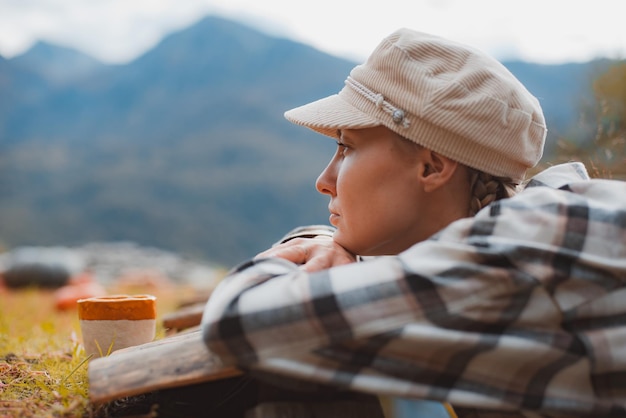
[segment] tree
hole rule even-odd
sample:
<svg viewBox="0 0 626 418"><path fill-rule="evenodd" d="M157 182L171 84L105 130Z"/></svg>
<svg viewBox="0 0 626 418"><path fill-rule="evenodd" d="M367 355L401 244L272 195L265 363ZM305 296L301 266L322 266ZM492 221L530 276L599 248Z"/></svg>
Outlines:
<svg viewBox="0 0 626 418"><path fill-rule="evenodd" d="M604 67L592 81L591 86L593 94L592 104L583 107L581 114L581 120L578 127L578 134L579 138L561 139L558 145L557 160L578 160L585 163L593 177L617 178L626 179L626 61L613 61L608 67ZM592 120L585 121L586 117Z"/></svg>

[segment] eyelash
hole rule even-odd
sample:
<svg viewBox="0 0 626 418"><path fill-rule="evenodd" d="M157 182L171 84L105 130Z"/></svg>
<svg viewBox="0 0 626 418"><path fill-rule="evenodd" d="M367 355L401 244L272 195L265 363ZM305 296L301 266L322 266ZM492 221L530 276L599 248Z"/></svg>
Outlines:
<svg viewBox="0 0 626 418"><path fill-rule="evenodd" d="M349 149L347 145L341 142L337 141L336 142L338 148L338 152L342 155L344 155L348 149Z"/></svg>

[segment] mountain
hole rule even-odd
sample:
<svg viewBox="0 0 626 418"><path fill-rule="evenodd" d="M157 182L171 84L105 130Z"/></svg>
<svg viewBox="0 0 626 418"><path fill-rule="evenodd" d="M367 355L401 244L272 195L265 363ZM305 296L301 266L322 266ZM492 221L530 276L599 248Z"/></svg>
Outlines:
<svg viewBox="0 0 626 418"><path fill-rule="evenodd" d="M0 194L0 237L7 246L30 244L73 244L101 240L128 240L191 254L230 265L266 248L284 232L300 223L327 222L326 200L314 190L314 180L332 153L334 143L284 121L283 111L316 97L337 92L353 63L328 56L308 46L260 34L244 26L211 16L186 30L172 35L151 51L126 65L99 68L92 77L84 76L73 83L54 83L22 62L4 61L0 78L10 77L0 96L12 97L9 111L0 115ZM24 94L37 85L36 94Z"/></svg>
<svg viewBox="0 0 626 418"><path fill-rule="evenodd" d="M284 110L339 91L354 62L334 57L303 44L266 35L239 23L210 16L193 26L170 36L139 58L125 65L106 65L75 51L40 42L22 56L7 60L0 57L0 196L0 240L8 247L23 245L73 245L96 241L132 241L232 265L264 249L291 228L302 224L327 222L327 199L315 192L314 180L332 155L335 143L283 120ZM556 67L514 62L505 64L541 99L548 120L553 122L557 132L565 132L576 118L576 98L586 87L582 77L591 67L587 64Z"/></svg>
<svg viewBox="0 0 626 418"><path fill-rule="evenodd" d="M29 71L37 74L52 84L59 84L71 82L75 82L79 79L90 76L102 69L106 66L93 58L70 48L62 47L45 42L39 41L27 51L11 60L12 65L23 71Z"/></svg>

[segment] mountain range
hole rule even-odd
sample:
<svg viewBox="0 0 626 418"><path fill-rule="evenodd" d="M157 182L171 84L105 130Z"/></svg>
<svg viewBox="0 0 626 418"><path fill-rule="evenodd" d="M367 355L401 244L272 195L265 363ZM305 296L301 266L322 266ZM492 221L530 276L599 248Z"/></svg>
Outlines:
<svg viewBox="0 0 626 418"><path fill-rule="evenodd" d="M152 50L124 65L106 65L75 50L41 42L19 57L0 60L0 241L7 248L23 245L72 245L95 241L129 241L176 251L229 266L259 252L296 225L327 222L327 199L316 192L313 182L334 151L334 142L285 121L282 114L288 109L339 91L354 62L321 52L305 44L267 35L235 21L209 16L188 28L168 36ZM568 135L576 126L581 104L589 99L589 82L603 62L544 65L515 61L503 63L540 99L550 128L546 159L558 138Z"/></svg>

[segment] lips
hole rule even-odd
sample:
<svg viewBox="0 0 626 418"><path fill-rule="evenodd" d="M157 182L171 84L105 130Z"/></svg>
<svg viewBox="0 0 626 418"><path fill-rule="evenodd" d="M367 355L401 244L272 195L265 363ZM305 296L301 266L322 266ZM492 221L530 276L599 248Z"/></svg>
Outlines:
<svg viewBox="0 0 626 418"><path fill-rule="evenodd" d="M335 212L329 205L329 210L330 214L329 219L329 223L334 226L338 226L336 224L338 223L340 216L337 212Z"/></svg>

